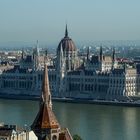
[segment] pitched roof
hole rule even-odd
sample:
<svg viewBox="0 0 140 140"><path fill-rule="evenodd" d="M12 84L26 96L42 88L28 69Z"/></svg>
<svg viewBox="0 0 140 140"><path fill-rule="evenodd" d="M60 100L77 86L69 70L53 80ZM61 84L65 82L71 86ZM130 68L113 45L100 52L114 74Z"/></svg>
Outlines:
<svg viewBox="0 0 140 140"><path fill-rule="evenodd" d="M9 128L5 126L0 126L0 136L11 136L13 131L14 131L13 128Z"/></svg>
<svg viewBox="0 0 140 140"><path fill-rule="evenodd" d="M36 129L50 129L59 128L59 124L58 121L57 121L55 116L51 109L47 104L44 103L40 105L40 108L35 120L32 125L33 126L31 126L33 130Z"/></svg>

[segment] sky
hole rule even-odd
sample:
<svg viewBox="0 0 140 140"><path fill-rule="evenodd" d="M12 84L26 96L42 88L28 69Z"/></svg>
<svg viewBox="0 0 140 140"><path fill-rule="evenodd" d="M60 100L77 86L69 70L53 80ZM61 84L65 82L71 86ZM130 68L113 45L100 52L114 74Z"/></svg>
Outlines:
<svg viewBox="0 0 140 140"><path fill-rule="evenodd" d="M41 42L45 42L50 45L51 44L58 44L61 39L62 39L64 35L65 25L67 22L68 26L69 36L77 43L86 43L94 41L105 40L140 40L140 0L0 0L0 42L18 41L29 42L33 42L37 40Z"/></svg>

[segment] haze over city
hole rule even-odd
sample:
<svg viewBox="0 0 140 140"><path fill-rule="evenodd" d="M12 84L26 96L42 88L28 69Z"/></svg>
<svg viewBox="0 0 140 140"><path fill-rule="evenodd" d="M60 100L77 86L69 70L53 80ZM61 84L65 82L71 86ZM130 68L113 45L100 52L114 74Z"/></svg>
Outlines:
<svg viewBox="0 0 140 140"><path fill-rule="evenodd" d="M42 1L32 0L28 1L28 0L21 1L17 0L13 0L11 1L0 1L0 15L1 19L0 28L0 42L8 42L12 41L23 42L33 42L38 39L40 42L44 42L48 45L57 45L60 40L64 35L64 30L66 22L68 24L69 36L72 37L77 44L87 43L100 40L139 40L140 34L140 27L139 29L140 21L139 17L140 9L139 10L140 0L109 0L105 1L101 0L87 0L89 1L73 0L69 1L63 0L56 1L50 0L40 0Z"/></svg>
<svg viewBox="0 0 140 140"><path fill-rule="evenodd" d="M140 136L140 81L140 0L8 0L0 0L0 140L139 140Z"/></svg>

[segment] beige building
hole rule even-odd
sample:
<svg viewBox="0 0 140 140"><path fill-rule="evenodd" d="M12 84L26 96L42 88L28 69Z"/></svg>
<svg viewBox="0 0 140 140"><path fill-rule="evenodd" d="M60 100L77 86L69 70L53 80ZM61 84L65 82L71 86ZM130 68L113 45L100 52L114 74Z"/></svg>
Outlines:
<svg viewBox="0 0 140 140"><path fill-rule="evenodd" d="M137 74L136 69L132 68L117 68L119 69L115 69L110 73L109 80L109 87L107 93L107 98L111 98L120 99L128 98L132 96L136 96L137 94ZM125 98L122 98L123 97Z"/></svg>
<svg viewBox="0 0 140 140"><path fill-rule="evenodd" d="M17 126L15 125L7 125L1 124L0 127L0 140L37 140L37 138L33 131L25 130L17 128Z"/></svg>

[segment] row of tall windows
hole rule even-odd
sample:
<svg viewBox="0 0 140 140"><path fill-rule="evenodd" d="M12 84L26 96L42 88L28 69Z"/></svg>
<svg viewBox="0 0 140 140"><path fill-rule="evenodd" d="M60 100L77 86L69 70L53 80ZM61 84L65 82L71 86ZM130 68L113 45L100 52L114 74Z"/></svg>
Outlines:
<svg viewBox="0 0 140 140"><path fill-rule="evenodd" d="M15 88L13 89L17 88L18 90L18 88L25 89L31 89L32 87L32 81L3 81L3 88Z"/></svg>

